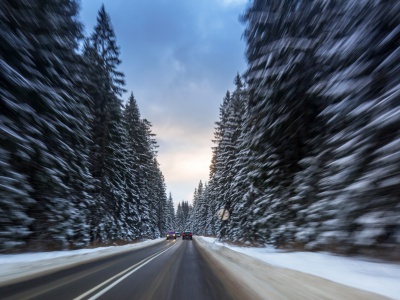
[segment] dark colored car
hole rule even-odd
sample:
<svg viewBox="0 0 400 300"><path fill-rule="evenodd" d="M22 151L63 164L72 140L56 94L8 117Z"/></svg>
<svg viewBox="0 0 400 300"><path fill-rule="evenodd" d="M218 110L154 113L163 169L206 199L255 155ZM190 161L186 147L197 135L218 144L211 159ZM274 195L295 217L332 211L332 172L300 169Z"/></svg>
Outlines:
<svg viewBox="0 0 400 300"><path fill-rule="evenodd" d="M188 239L192 240L192 232L186 231L182 233L182 237L183 241L184 239Z"/></svg>
<svg viewBox="0 0 400 300"><path fill-rule="evenodd" d="M176 233L173 231L169 231L166 236L166 238L167 240L172 239L176 239Z"/></svg>

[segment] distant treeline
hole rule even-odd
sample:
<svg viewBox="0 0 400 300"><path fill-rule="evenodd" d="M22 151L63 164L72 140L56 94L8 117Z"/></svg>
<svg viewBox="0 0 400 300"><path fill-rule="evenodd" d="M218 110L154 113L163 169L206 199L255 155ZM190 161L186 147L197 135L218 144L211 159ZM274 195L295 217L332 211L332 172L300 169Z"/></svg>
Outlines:
<svg viewBox="0 0 400 300"><path fill-rule="evenodd" d="M335 1L253 0L241 18L245 25L246 53L248 68L242 78L238 75L235 80L236 90L227 93L220 108L220 116L215 129L215 144L208 183L204 185L200 183L195 193L191 221L192 230L200 234L218 234L221 238L258 244L270 243L276 246L345 252L379 253L387 248L383 255L398 255L400 242L400 15L400 1ZM216 217L216 211L222 207L229 209L231 216L228 221L221 223Z"/></svg>
<svg viewBox="0 0 400 300"><path fill-rule="evenodd" d="M67 0L38 1L5 0L0 2L0 246L0 252L11 251L32 251L79 248L90 245L132 241L143 237L156 238L173 226L174 211L171 195L167 200L165 182L157 161L156 143L150 122L141 118L135 98L132 93L125 106L122 100L124 76L118 69L120 62L119 49L110 19L103 5L99 11L95 28L90 37L84 38L82 24L78 22L78 6L76 1Z"/></svg>

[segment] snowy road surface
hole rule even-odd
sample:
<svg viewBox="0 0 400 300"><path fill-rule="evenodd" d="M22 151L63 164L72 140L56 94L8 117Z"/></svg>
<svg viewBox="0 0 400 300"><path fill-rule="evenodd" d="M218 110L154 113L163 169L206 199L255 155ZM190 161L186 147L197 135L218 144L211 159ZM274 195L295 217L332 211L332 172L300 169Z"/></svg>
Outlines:
<svg viewBox="0 0 400 300"><path fill-rule="evenodd" d="M192 299L384 299L383 295L393 299L400 299L400 267L396 264L373 263L343 258L337 258L331 255L314 253L281 253L264 248L231 247L217 243L212 238L197 237L192 241L166 241L162 239L124 246L84 250L15 255L0 255L0 294L3 299L54 299L88 299L92 297L104 299ZM310 273L326 278L330 280L310 275ZM22 285L16 284L27 279ZM341 282L345 285L338 284L331 281ZM288 270L292 268L303 272ZM370 293L362 290L368 290L376 293ZM344 263L347 268L341 268Z"/></svg>

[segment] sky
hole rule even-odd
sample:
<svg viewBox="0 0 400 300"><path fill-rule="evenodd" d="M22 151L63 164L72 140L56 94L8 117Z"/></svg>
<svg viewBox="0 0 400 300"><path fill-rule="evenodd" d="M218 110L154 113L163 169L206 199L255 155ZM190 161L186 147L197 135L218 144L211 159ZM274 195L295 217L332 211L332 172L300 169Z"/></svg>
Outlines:
<svg viewBox="0 0 400 300"><path fill-rule="evenodd" d="M219 108L227 90L234 91L233 80L237 73L241 74L246 70L245 47L243 36L244 26L238 19L248 5L246 0L82 0L80 15L87 36L91 33L96 23L97 14L103 2L110 17L121 53L120 57L122 62L119 68L125 75L127 93L122 97L125 102L132 91L138 104L141 115L152 123L158 144L158 161L166 182L167 192L172 194L175 205L183 200L191 202L194 191L200 180L208 182L212 151L211 151L214 128L219 116Z"/></svg>

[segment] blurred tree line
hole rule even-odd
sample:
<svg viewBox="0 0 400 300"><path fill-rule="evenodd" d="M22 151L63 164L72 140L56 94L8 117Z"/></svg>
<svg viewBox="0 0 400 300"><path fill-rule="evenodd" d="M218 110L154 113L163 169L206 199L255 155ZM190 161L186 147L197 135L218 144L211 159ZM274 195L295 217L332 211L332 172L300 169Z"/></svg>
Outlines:
<svg viewBox="0 0 400 300"><path fill-rule="evenodd" d="M142 119L135 99L132 93L124 106L121 96L124 91L124 74L119 71L119 49L110 19L103 5L99 11L95 28L89 37L84 38L82 25L78 20L78 6L76 1L66 0L38 1L0 1L0 251L32 251L79 248L92 244L107 244L113 242L127 242L144 237L157 238L170 228L174 217L174 211L167 208L172 199L167 199L165 183L157 161L157 144L149 121Z"/></svg>
<svg viewBox="0 0 400 300"><path fill-rule="evenodd" d="M189 203L188 201L183 201L179 203L178 204L175 217L175 227L178 232L181 232L189 230L187 223L188 223L190 219L189 218L192 207Z"/></svg>
<svg viewBox="0 0 400 300"><path fill-rule="evenodd" d="M213 153L208 184L196 188L192 213L192 227L198 234L217 234L226 239L261 244L269 243L279 247L334 250L341 252L359 251L364 253L388 250L384 255L396 255L400 242L400 1L346 1L253 0L241 18L246 27L244 34L247 44L246 54L248 67L244 75L245 84L239 74L235 79L236 91L227 93L220 108L220 116L216 126ZM216 211L222 207L228 207L231 214L230 220L222 223L216 217Z"/></svg>

